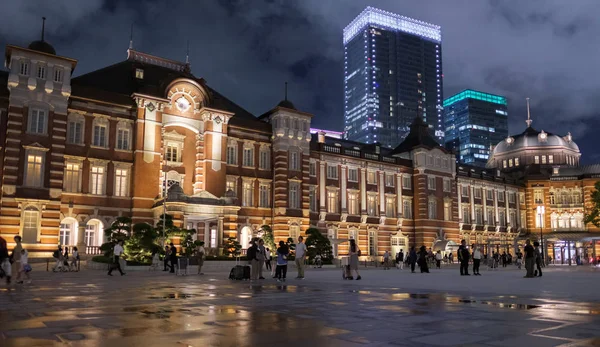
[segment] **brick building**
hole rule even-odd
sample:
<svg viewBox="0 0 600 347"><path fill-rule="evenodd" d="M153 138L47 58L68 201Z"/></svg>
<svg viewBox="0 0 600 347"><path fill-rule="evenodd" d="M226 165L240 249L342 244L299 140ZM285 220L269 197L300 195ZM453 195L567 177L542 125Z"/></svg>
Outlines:
<svg viewBox="0 0 600 347"><path fill-rule="evenodd" d="M395 252L416 244L446 251L453 250L461 238L484 245L486 252L494 248L512 250L517 239L535 225L527 205L535 185L551 183L550 177L533 182L496 169L487 170L455 165L454 156L434 141L422 119L416 118L406 139L394 149L344 140L319 132L310 134L312 115L298 110L287 98L258 118L214 90L206 81L193 75L189 65L129 49L126 60L71 79L77 60L60 56L45 41L36 41L27 48L8 45L5 53L7 70L0 73L0 116L1 174L0 235L11 242L14 235L22 235L25 246L38 256L48 255L58 245L75 245L92 254L104 240L104 229L120 216L130 216L134 222L156 223L165 209L180 226L197 229L197 236L213 252L218 252L225 238L236 237L245 249L251 237L259 235L262 224L272 226L277 240L302 234L311 226L317 227L332 240L336 257L347 253L347 239L356 238L365 257L381 256L386 249ZM593 179L574 178L569 185L589 190Z"/></svg>

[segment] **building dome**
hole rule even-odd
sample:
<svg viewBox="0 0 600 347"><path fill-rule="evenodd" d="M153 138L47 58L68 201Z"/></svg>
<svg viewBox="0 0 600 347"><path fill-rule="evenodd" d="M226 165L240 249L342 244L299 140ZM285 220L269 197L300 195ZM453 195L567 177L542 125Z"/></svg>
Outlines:
<svg viewBox="0 0 600 347"><path fill-rule="evenodd" d="M276 106L286 108L294 110L296 110L296 109L293 103L290 101L286 99L279 102L280 103Z"/></svg>
<svg viewBox="0 0 600 347"><path fill-rule="evenodd" d="M579 152L579 147L572 139L570 133L563 137L550 133L536 130L529 126L524 132L518 135L508 137L496 145L493 150L493 154L500 154L525 149L554 148L561 147Z"/></svg>
<svg viewBox="0 0 600 347"><path fill-rule="evenodd" d="M30 43L28 47L29 49L44 53L55 55L56 55L56 52L52 45L51 45L47 42L42 40L38 40Z"/></svg>

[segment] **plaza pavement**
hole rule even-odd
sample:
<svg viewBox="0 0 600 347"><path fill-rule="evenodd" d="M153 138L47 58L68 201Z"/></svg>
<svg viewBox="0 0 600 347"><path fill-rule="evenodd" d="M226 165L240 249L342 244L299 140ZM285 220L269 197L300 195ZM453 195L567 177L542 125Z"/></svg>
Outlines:
<svg viewBox="0 0 600 347"><path fill-rule="evenodd" d="M429 274L412 274L406 270L361 269L362 281L343 281L339 269L307 269L306 280L294 280L295 271L291 270L285 286L270 279L256 283L228 281L226 272L208 273L203 276L176 276L163 272L130 272L125 276L108 277L104 271L87 270L77 273L48 273L35 268L31 285L6 287L3 281L0 286L0 346L144 346L394 346L528 346L600 346L600 270L587 267L547 267L543 278L523 279L524 273L512 267L495 271L482 270L483 276L459 277L456 265Z"/></svg>

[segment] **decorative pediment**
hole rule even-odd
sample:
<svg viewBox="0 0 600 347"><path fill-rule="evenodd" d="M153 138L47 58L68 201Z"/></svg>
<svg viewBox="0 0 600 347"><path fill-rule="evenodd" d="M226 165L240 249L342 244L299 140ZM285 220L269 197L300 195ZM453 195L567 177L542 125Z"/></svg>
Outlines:
<svg viewBox="0 0 600 347"><path fill-rule="evenodd" d="M205 198L206 199L219 199L216 196L205 190L201 190L201 191L193 195L193 197Z"/></svg>
<svg viewBox="0 0 600 347"><path fill-rule="evenodd" d="M27 150L43 151L45 152L49 150L49 148L44 147L44 146L37 142L36 142L29 145L23 145L23 148Z"/></svg>

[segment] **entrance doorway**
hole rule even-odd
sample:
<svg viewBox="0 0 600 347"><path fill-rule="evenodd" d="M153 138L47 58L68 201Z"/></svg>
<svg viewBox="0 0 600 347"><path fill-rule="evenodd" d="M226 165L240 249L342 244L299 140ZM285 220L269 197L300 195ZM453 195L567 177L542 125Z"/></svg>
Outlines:
<svg viewBox="0 0 600 347"><path fill-rule="evenodd" d="M408 238L403 236L392 236L391 239L391 256L395 259L396 255L402 250L406 258L406 255L408 251Z"/></svg>

